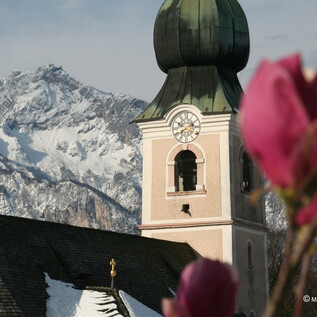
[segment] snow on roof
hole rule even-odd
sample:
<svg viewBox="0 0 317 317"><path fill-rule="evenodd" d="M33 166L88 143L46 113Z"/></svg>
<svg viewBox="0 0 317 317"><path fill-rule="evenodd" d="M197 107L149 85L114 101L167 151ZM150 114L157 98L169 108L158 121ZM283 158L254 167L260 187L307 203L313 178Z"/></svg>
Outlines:
<svg viewBox="0 0 317 317"><path fill-rule="evenodd" d="M49 317L100 317L112 316L113 317L124 317L118 310L118 306L115 298L104 291L84 290L75 289L73 284L51 279L47 273L45 273L45 280L48 285L46 291L49 296L46 303L46 316ZM123 291L119 291L119 294L131 317L163 317Z"/></svg>
<svg viewBox="0 0 317 317"><path fill-rule="evenodd" d="M162 316L140 302L128 294L123 291L120 290L119 293L120 296L131 316L132 317L162 317Z"/></svg>
<svg viewBox="0 0 317 317"><path fill-rule="evenodd" d="M117 306L115 298L106 294L107 293L88 290L82 290L74 289L73 284L51 279L47 273L45 273L45 280L49 287L46 290L49 297L46 304L47 305L46 314L47 317L66 317L64 316L73 317L103 317L107 316L120 317L124 317L117 310Z"/></svg>

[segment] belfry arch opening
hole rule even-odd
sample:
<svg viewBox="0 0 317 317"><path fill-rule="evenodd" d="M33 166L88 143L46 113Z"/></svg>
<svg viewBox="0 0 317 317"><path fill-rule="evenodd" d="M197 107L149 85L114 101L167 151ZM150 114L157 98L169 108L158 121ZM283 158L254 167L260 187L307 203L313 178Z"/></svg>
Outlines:
<svg viewBox="0 0 317 317"><path fill-rule="evenodd" d="M242 183L244 192L250 192L252 187L252 166L251 168L252 162L245 151L242 156Z"/></svg>
<svg viewBox="0 0 317 317"><path fill-rule="evenodd" d="M184 150L177 154L175 161L175 186L177 192L182 191L192 191L196 190L197 180L197 165L196 161L197 157L192 151L188 150Z"/></svg>
<svg viewBox="0 0 317 317"><path fill-rule="evenodd" d="M172 148L168 154L166 162L167 172L166 192L168 196L174 196L190 194L193 195L202 194L206 194L205 177L205 158L200 148L193 144L183 145L185 144L178 144Z"/></svg>

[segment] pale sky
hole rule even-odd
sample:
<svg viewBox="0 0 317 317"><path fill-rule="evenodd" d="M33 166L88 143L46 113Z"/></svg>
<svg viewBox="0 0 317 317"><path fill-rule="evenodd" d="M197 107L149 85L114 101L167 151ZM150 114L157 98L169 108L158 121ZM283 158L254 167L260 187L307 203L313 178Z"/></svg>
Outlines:
<svg viewBox="0 0 317 317"><path fill-rule="evenodd" d="M165 79L165 74L161 72L156 63L153 45L153 29L156 15L164 0L0 0L0 77L7 76L12 70L25 70L34 71L40 66L52 63L63 68L72 76L103 91L126 93L135 97L150 101L156 96ZM239 0L248 18L251 40L251 53L248 66L238 75L244 87L260 61L263 57L273 59L299 51L302 55L306 66L317 68L317 0Z"/></svg>

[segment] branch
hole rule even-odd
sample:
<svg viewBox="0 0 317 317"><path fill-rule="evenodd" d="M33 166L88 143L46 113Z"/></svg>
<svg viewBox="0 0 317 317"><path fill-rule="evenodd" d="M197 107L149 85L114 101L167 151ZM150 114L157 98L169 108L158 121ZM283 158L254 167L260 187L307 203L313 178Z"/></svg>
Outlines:
<svg viewBox="0 0 317 317"><path fill-rule="evenodd" d="M309 250L313 242L314 237L317 232L317 217L316 215L313 222L303 236L303 239L295 244L295 248L293 249L293 253L288 253L288 247L293 245L290 236L288 240L288 245L286 249L285 259L281 270L279 276L278 281L274 290L270 301L262 317L275 317L277 313L282 305L282 301L286 294L286 292L289 287L293 277L297 270L305 253Z"/></svg>
<svg viewBox="0 0 317 317"><path fill-rule="evenodd" d="M300 275L299 282L296 289L296 295L295 306L294 317L301 317L303 299L304 291L309 269L311 255L310 254L310 250L309 250L304 254L304 258L302 262L301 274Z"/></svg>

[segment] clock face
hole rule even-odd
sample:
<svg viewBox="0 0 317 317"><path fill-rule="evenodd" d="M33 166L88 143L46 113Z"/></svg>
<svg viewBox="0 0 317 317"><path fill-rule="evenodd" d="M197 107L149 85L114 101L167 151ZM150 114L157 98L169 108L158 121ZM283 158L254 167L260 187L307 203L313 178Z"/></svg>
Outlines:
<svg viewBox="0 0 317 317"><path fill-rule="evenodd" d="M178 114L177 114L172 123L172 132L174 136L179 142L183 143L187 143L191 142L197 138L199 134L200 130L200 122L196 115L190 112L184 111Z"/></svg>

